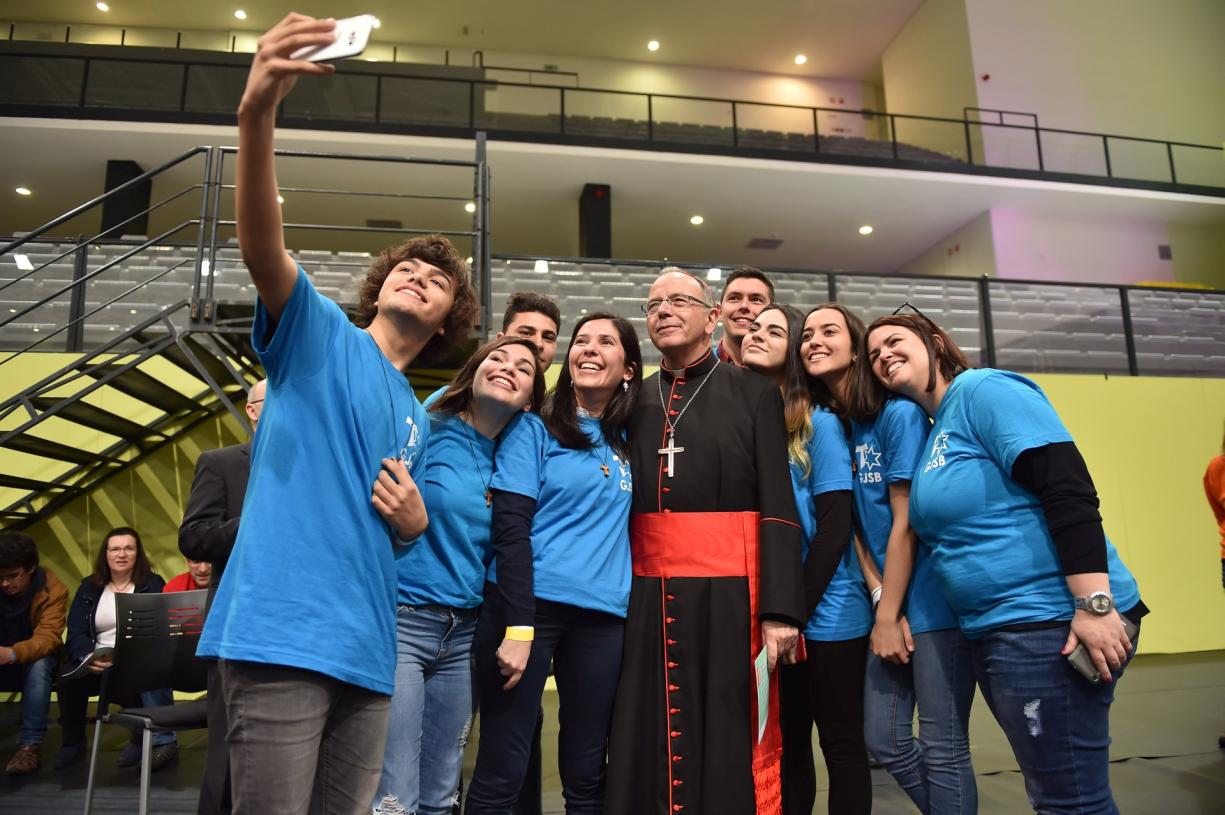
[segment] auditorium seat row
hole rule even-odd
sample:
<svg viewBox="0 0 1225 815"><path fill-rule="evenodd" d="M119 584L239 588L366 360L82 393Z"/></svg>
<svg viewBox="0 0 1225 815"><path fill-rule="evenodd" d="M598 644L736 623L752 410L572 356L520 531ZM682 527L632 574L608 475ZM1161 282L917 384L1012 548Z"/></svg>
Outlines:
<svg viewBox="0 0 1225 815"><path fill-rule="evenodd" d="M1128 373L1125 321L1118 287L991 281L988 286L997 365L1024 371ZM491 268L491 293L495 320L511 292L532 289L556 298L566 319L558 352L564 352L573 318L602 309L628 317L638 330L645 360L654 364L659 356L650 344L640 306L659 265L578 260L546 260L496 257ZM1129 291L1130 315L1141 374L1195 374L1225 377L1225 293L1133 288ZM101 273L85 285L84 312L96 312L85 321L85 344L94 344L177 301L192 299L194 245L151 247ZM870 320L908 303L944 326L976 365L986 363L979 281L838 273L831 275L837 300ZM25 256L38 273L21 272L11 257L0 257L0 319L55 293L52 301L0 329L0 347L18 349L49 334L69 319L73 265L73 244L42 242L23 246ZM341 303L350 305L372 259L368 253L303 250L294 254L321 293ZM237 245L218 246L212 268L207 271L218 303L251 304L256 299ZM823 272L772 271L778 300L805 309L830 299L831 276ZM86 270L95 270L133 250L134 242L90 247ZM692 269L719 289L727 270ZM39 347L62 348L65 332ZM186 324L185 310L175 317L180 327Z"/></svg>

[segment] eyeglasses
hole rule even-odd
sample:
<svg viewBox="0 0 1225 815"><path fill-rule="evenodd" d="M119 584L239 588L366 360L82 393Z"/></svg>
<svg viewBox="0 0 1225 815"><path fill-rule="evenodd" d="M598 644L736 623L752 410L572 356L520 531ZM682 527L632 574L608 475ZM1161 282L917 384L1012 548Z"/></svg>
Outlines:
<svg viewBox="0 0 1225 815"><path fill-rule="evenodd" d="M107 552L109 554L135 554L137 551L136 547L128 546L122 547L108 547Z"/></svg>
<svg viewBox="0 0 1225 815"><path fill-rule="evenodd" d="M651 299L641 307L644 314L650 316L656 314L665 301L674 309L679 309L691 307L714 308L711 304L693 296L682 294L674 294L664 298Z"/></svg>
<svg viewBox="0 0 1225 815"><path fill-rule="evenodd" d="M916 307L908 302L905 302L891 313L894 316L898 315L906 309L911 309L916 315L930 323L934 324L934 322Z"/></svg>

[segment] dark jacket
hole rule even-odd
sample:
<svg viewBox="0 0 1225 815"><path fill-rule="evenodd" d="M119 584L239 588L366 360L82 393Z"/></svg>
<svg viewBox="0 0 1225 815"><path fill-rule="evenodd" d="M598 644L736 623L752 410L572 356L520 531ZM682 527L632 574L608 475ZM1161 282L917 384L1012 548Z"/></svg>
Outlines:
<svg viewBox="0 0 1225 815"><path fill-rule="evenodd" d="M94 583L92 577L87 576L80 584L69 611L67 623L67 650L69 657L79 663L93 652L97 638L95 627L95 617L98 604L105 588ZM153 572L145 581L136 585L135 593L160 593L166 581Z"/></svg>
<svg viewBox="0 0 1225 815"><path fill-rule="evenodd" d="M201 453L197 461L194 478L179 532L179 548L183 555L193 560L210 562L213 566L211 586L218 585L235 542L250 469L250 442Z"/></svg>

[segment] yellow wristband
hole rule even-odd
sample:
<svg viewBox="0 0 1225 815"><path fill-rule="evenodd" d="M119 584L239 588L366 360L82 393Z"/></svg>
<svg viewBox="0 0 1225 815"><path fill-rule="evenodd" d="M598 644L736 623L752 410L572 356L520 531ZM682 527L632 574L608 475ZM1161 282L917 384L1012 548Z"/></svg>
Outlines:
<svg viewBox="0 0 1225 815"><path fill-rule="evenodd" d="M534 638L534 626L507 626L505 634L505 639L523 642L531 642Z"/></svg>

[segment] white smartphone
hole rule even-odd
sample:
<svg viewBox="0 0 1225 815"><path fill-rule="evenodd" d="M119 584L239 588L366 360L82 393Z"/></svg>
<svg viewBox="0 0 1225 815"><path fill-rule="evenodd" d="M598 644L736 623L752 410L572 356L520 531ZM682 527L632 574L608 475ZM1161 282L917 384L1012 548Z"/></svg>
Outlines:
<svg viewBox="0 0 1225 815"><path fill-rule="evenodd" d="M290 55L290 59L317 62L335 60L357 56L363 52L367 45L374 26L374 15L364 14L348 18L337 20L334 30L336 37L332 43L321 46L308 46L297 50Z"/></svg>

